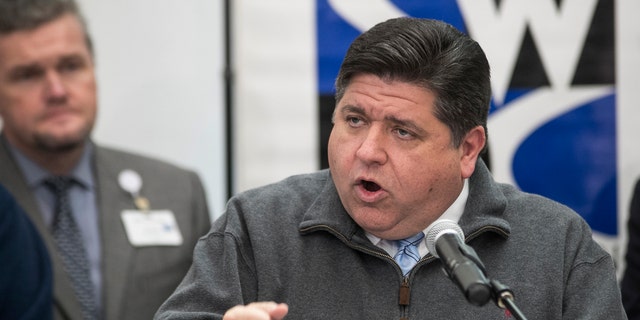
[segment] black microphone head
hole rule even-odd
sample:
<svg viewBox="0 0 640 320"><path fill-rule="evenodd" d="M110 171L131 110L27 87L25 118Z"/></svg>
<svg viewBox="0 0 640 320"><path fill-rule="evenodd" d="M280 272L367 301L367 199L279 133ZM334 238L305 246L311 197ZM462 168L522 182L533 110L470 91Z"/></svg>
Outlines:
<svg viewBox="0 0 640 320"><path fill-rule="evenodd" d="M436 257L440 258L437 252L436 247L436 242L441 235L450 233L457 235L460 241L464 244L464 234L462 230L458 224L454 221L446 219L441 219L434 222L427 228L425 237L426 241L426 245L430 253Z"/></svg>

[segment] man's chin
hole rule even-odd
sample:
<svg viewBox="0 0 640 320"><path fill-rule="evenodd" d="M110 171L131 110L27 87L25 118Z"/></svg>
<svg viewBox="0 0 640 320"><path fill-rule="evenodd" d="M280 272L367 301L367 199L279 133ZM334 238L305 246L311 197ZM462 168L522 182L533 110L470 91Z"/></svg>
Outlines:
<svg viewBox="0 0 640 320"><path fill-rule="evenodd" d="M378 209L372 208L359 208L353 211L350 215L355 222L365 229L375 234L376 233L385 232L398 223L394 220L394 215L390 213L386 213Z"/></svg>
<svg viewBox="0 0 640 320"><path fill-rule="evenodd" d="M65 138L43 137L36 137L36 144L38 148L44 151L51 153L65 153L73 151L83 147L86 140L85 138Z"/></svg>

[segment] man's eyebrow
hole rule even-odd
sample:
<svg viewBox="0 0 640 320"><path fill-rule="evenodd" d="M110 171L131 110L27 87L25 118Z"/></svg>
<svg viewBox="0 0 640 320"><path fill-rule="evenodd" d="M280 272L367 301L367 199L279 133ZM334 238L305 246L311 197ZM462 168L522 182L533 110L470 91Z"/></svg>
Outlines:
<svg viewBox="0 0 640 320"><path fill-rule="evenodd" d="M361 116L363 116L366 114L363 108L357 106L351 105L346 105L344 106L335 108L331 118L331 122L335 124L335 119L338 114L342 114L343 115L349 113L355 113Z"/></svg>
<svg viewBox="0 0 640 320"><path fill-rule="evenodd" d="M78 53L71 53L64 55L58 60L61 62L71 61L74 62L83 62L86 60L84 56Z"/></svg>
<svg viewBox="0 0 640 320"><path fill-rule="evenodd" d="M358 106L352 105L345 105L342 109L341 107L340 113L355 113L361 115L365 115L366 113L364 109L364 108Z"/></svg>

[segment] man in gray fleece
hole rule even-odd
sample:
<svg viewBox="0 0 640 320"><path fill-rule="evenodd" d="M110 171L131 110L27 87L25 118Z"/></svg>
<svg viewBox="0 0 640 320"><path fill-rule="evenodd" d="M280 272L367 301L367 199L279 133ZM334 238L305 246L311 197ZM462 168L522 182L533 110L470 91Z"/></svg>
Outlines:
<svg viewBox="0 0 640 320"><path fill-rule="evenodd" d="M496 183L480 157L488 140L486 127L491 95L488 61L478 43L442 21L400 17L383 22L358 37L349 48L336 81L336 105L328 148L329 170L294 177L234 196L207 236L198 240L192 267L179 287L157 312L155 319L386 319L507 319L522 316L532 319L625 319L611 257L592 240L590 228L580 216L565 206L545 198L521 192L512 186ZM486 268L486 276L510 287L521 314L506 311L490 303L479 306L469 303L453 281L442 273L442 262L429 252L424 240L416 241L419 262L405 273L393 257L403 252L398 240L421 234L442 219L453 220L463 229L466 244L474 249Z"/></svg>

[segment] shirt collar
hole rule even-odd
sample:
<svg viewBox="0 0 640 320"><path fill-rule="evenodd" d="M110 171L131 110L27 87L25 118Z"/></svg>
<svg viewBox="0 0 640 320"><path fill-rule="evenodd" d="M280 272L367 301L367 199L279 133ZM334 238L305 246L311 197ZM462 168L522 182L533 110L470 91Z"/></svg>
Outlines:
<svg viewBox="0 0 640 320"><path fill-rule="evenodd" d="M32 188L36 187L42 183L44 179L45 179L53 175L52 174L34 162L7 141L5 141L6 145L16 161L25 178L28 185ZM91 159L93 152L93 143L86 143L83 153L77 165L74 167L69 176L73 178L78 184L87 189L94 189L94 181L91 166Z"/></svg>

